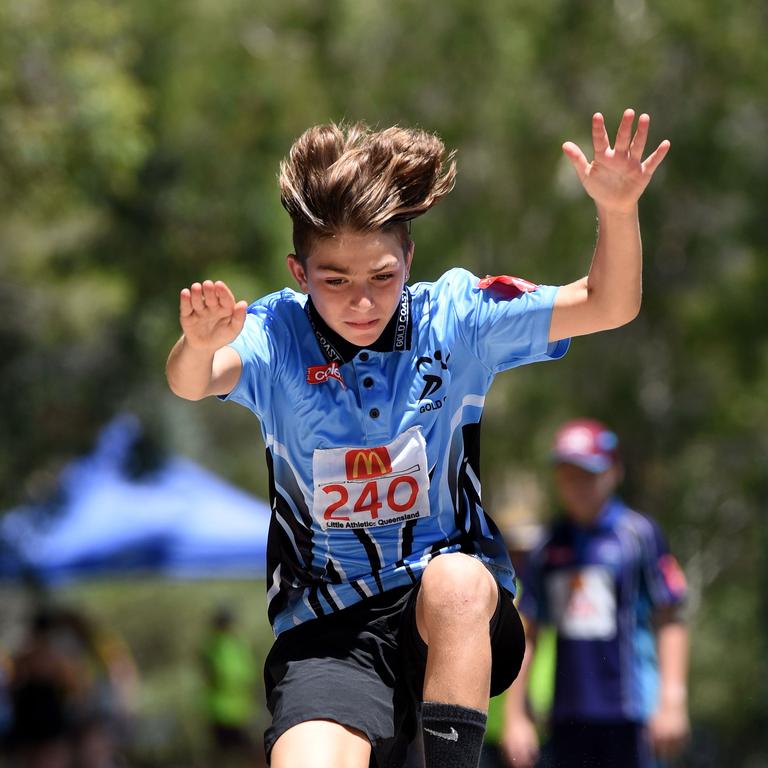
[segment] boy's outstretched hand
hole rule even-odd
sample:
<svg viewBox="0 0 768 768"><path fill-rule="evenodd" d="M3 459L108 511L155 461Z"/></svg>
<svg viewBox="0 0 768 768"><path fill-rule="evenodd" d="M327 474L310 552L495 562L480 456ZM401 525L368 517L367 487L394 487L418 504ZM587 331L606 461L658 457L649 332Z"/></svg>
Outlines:
<svg viewBox="0 0 768 768"><path fill-rule="evenodd" d="M233 293L223 281L206 280L202 283L193 283L190 288L183 288L180 294L180 321L186 342L193 348L213 352L231 342L240 334L245 320L247 305L245 301L236 302Z"/></svg>
<svg viewBox="0 0 768 768"><path fill-rule="evenodd" d="M566 142L562 149L573 165L584 188L599 208L606 212L626 213L632 211L656 170L670 149L670 141L664 140L643 162L642 158L648 135L650 117L646 114L640 115L634 137L632 133L635 111L627 108L624 113L616 135L615 146L611 147L602 114L596 113L592 120L592 138L595 158L590 163L580 148L574 142Z"/></svg>

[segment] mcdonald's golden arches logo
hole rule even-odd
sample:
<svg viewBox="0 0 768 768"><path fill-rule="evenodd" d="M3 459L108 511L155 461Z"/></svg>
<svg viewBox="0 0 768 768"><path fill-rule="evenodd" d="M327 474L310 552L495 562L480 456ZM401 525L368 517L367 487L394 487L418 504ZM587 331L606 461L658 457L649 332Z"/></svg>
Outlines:
<svg viewBox="0 0 768 768"><path fill-rule="evenodd" d="M387 447L382 446L373 448L348 450L345 455L345 467L347 480L362 480L389 475L392 471L391 460Z"/></svg>

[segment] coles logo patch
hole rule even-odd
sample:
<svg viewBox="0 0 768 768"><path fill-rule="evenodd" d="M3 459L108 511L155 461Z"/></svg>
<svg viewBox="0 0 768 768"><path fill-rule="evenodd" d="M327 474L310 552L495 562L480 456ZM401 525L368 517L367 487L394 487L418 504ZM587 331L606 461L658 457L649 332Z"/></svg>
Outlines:
<svg viewBox="0 0 768 768"><path fill-rule="evenodd" d="M306 380L310 384L322 384L332 379L336 379L341 383L342 387L346 388L338 363L334 361L325 365L311 366L307 368Z"/></svg>

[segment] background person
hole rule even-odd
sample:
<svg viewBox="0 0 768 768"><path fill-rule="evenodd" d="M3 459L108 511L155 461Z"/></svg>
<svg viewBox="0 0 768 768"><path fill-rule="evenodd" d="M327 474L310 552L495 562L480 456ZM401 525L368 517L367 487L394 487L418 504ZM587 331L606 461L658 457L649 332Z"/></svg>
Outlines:
<svg viewBox="0 0 768 768"><path fill-rule="evenodd" d="M235 617L231 610L222 607L215 610L211 618L210 625L201 649L200 662L205 686L204 697L213 754L213 765L257 765L257 749L250 731L253 722L257 670L251 649L235 632Z"/></svg>
<svg viewBox="0 0 768 768"><path fill-rule="evenodd" d="M12 666L10 657L1 644L0 646L0 757L4 754L7 747L7 738L11 727L12 719L9 691L9 683Z"/></svg>
<svg viewBox="0 0 768 768"><path fill-rule="evenodd" d="M528 671L528 682L526 694L530 713L540 735L545 736L552 701L555 657L555 636L551 627L539 628L537 639L537 652ZM504 715L506 707L506 692L491 699L489 703L487 727L479 768L506 768L510 765L503 746L504 726ZM539 522L517 522L507 526L504 531L510 558L517 574L523 573L531 553L541 541L546 530ZM516 605L519 605L523 588L518 575Z"/></svg>
<svg viewBox="0 0 768 768"><path fill-rule="evenodd" d="M688 634L680 612L685 596L685 579L654 521L631 509L613 494L623 475L616 434L599 421L580 419L565 423L556 434L553 450L555 481L563 515L555 521L544 541L533 554L523 576L524 587L520 606L528 640L523 670L508 694L503 744L510 763L518 768L535 765L539 752L538 739L526 707L525 688L530 660L535 653L537 632L541 625L553 625L557 633L556 674L551 730L552 765L556 768L587 766L591 768L651 768L655 755L663 759L677 753L688 735L687 692Z"/></svg>
<svg viewBox="0 0 768 768"><path fill-rule="evenodd" d="M73 763L73 742L76 725L76 709L82 695L86 669L62 649L57 641L57 617L51 609L39 608L31 619L27 636L13 658L9 685L12 721L10 735L11 751L21 768L69 768Z"/></svg>
<svg viewBox="0 0 768 768"><path fill-rule="evenodd" d="M61 607L57 613L55 640L57 646L80 671L79 693L72 709L74 762L78 768L113 768L118 758L117 754L122 743L126 738L132 716L135 711L138 683L138 671L127 646L116 632L93 621L83 610L72 607Z"/></svg>

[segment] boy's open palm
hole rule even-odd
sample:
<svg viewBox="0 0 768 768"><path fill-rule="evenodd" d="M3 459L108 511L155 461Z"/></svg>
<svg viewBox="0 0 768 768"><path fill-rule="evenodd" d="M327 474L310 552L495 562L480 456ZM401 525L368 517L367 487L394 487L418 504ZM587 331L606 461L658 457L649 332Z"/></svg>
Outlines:
<svg viewBox="0 0 768 768"><path fill-rule="evenodd" d="M193 283L190 288L183 288L180 294L180 322L187 343L194 348L213 352L231 342L240 334L245 320L247 305L245 301L236 302L233 293L223 281L206 280L202 283Z"/></svg>
<svg viewBox="0 0 768 768"><path fill-rule="evenodd" d="M642 158L648 136L650 118L646 113L639 116L636 132L632 134L635 112L628 108L623 115L613 147L611 148L603 117L599 112L594 115L592 121L592 139L595 157L590 163L580 148L574 142L566 142L562 149L573 165L584 188L599 208L612 212L631 212L670 148L670 141L664 140L643 162Z"/></svg>

